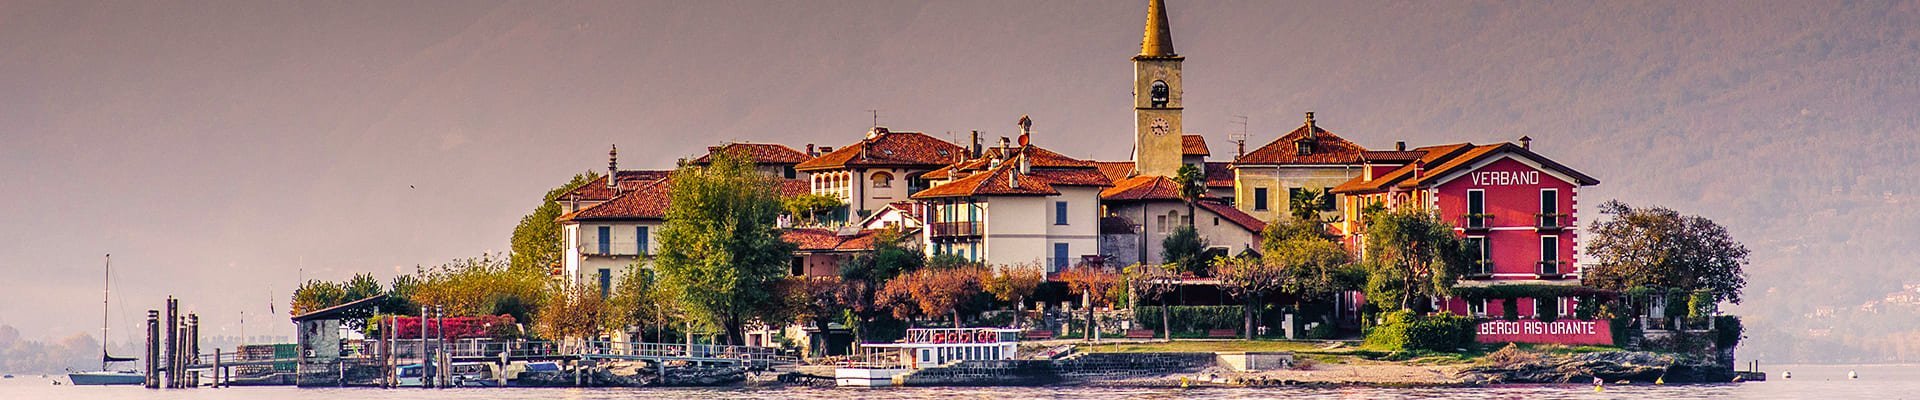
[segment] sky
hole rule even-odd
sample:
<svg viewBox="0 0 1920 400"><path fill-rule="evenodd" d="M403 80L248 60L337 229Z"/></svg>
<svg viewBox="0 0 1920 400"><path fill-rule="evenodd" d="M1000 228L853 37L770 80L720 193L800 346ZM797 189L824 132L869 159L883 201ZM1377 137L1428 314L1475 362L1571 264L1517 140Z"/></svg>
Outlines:
<svg viewBox="0 0 1920 400"><path fill-rule="evenodd" d="M237 332L240 312L253 315L250 333L272 328L288 335L285 301L300 279L342 279L362 270L385 276L505 248L511 229L545 191L581 171L605 168L606 148L618 144L623 168L664 168L727 140L844 146L874 123L943 137L1012 136L1019 116L1033 116L1036 143L1084 159L1125 160L1131 147L1130 58L1138 49L1146 1L483 2L479 1L121 2L0 0L0 283L0 321L34 338L97 330L102 265L113 254L116 340L127 340L138 315L173 294L220 333ZM1720 221L1755 251L1747 310L1789 320L1809 296L1844 307L1920 280L1905 241L1920 231L1919 194L1908 185L1920 140L1920 5L1915 2L1572 2L1174 1L1169 6L1176 52L1186 56L1186 130L1206 135L1216 155L1231 155L1237 116L1244 116L1251 149L1290 131L1311 110L1321 126L1367 147L1534 139L1537 151L1602 180L1583 192L1583 205L1609 199L1674 208Z"/></svg>

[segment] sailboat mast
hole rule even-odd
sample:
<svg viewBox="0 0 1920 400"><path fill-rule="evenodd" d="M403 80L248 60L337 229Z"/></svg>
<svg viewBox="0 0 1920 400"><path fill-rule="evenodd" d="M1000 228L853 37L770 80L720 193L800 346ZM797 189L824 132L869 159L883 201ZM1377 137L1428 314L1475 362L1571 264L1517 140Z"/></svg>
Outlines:
<svg viewBox="0 0 1920 400"><path fill-rule="evenodd" d="M102 354L101 361L102 365L101 370L104 371L108 370L108 335L109 309L111 285L111 256L110 253L106 255L106 265L103 286L103 295L102 332L101 339Z"/></svg>

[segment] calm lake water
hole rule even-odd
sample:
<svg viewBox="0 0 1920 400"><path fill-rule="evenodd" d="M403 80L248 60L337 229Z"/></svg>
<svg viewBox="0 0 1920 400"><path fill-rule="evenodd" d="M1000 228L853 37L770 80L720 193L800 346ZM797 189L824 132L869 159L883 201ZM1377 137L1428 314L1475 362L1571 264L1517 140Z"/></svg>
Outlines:
<svg viewBox="0 0 1920 400"><path fill-rule="evenodd" d="M1481 388L1417 389L1384 389L1362 388L1320 389L1271 388L1253 389L1129 389L1052 387L1030 388L893 388L871 389L810 388L752 389L443 389L299 389L287 387L162 390L149 390L136 387L98 387L52 386L48 380L33 374L0 381L0 399L45 399L68 400L120 399L284 399L292 400L405 399L581 399L808 399L896 398L901 399L991 399L1002 400L1040 398L1160 399L1181 398L1236 399L1284 398L1289 399L1628 399L1920 399L1920 365L1836 366L1768 366L1771 381L1737 384L1653 386L1649 385L1609 386L1604 393L1583 385L1521 385ZM1858 370L1861 379L1847 380L1848 370ZM1792 371L1793 379L1779 378L1782 371Z"/></svg>

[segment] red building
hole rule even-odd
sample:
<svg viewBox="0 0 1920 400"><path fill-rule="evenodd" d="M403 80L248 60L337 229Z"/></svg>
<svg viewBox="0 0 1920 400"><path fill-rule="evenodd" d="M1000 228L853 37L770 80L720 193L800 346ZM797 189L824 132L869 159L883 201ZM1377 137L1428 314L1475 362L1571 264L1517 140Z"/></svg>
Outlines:
<svg viewBox="0 0 1920 400"><path fill-rule="evenodd" d="M1456 227L1455 231L1479 251L1474 265L1458 286L1522 284L1579 286L1577 214L1579 188L1597 184L1598 180L1529 150L1531 139L1522 137L1519 144L1507 143L1476 145L1468 143L1426 147L1380 155L1385 165L1368 164L1361 176L1332 189L1345 201L1346 218L1335 227L1355 249L1364 249L1365 232L1359 230L1360 210L1375 202L1391 209L1414 207L1431 210ZM1499 316L1504 306L1499 299L1472 300L1451 297L1437 307L1460 315ZM1516 299L1520 318L1539 319L1541 311L1572 310L1572 298ZM1543 302L1552 302L1558 307L1538 307Z"/></svg>

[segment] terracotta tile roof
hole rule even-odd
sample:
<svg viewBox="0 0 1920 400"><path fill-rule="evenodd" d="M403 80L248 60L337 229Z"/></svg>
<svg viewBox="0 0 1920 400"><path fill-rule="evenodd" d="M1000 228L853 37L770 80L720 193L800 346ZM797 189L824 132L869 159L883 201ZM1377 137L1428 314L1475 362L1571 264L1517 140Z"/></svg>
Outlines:
<svg viewBox="0 0 1920 400"><path fill-rule="evenodd" d="M1111 181L1118 182L1127 178L1133 173L1135 165L1132 161L1097 161L1093 163L1100 171L1104 175Z"/></svg>
<svg viewBox="0 0 1920 400"><path fill-rule="evenodd" d="M562 221L648 219L656 220L665 218L667 209L670 203L669 179L659 179L625 192L607 201L560 216L555 220Z"/></svg>
<svg viewBox="0 0 1920 400"><path fill-rule="evenodd" d="M1102 201L1130 201L1181 200L1179 193L1179 184L1170 178L1159 176L1137 176L1116 182L1113 186L1102 191L1101 195Z"/></svg>
<svg viewBox="0 0 1920 400"><path fill-rule="evenodd" d="M796 196L811 193L811 184L808 180L800 179L779 179L776 190L777 194L783 198Z"/></svg>
<svg viewBox="0 0 1920 400"><path fill-rule="evenodd" d="M710 146L707 154L695 159L692 163L698 165L707 165L710 161L710 157L721 152L744 152L750 160L759 165L789 165L798 164L811 159L812 157L804 153L784 145L769 143L753 143L735 142L720 146Z"/></svg>
<svg viewBox="0 0 1920 400"><path fill-rule="evenodd" d="M1385 151L1370 151L1362 152L1363 159L1370 162L1391 163L1405 163L1417 160L1423 156L1426 152L1418 150L1396 151L1389 150Z"/></svg>
<svg viewBox="0 0 1920 400"><path fill-rule="evenodd" d="M875 235L879 230L872 229L855 231L845 236L833 230L821 228L791 228L781 232L782 240L796 245L796 251L813 252L837 251L850 252L873 250Z"/></svg>
<svg viewBox="0 0 1920 400"><path fill-rule="evenodd" d="M1336 193L1360 193L1381 191L1392 185L1412 176L1415 170L1420 169L1425 165L1437 165L1475 147L1470 143L1450 144L1422 147L1415 150L1423 153L1418 160L1379 176L1370 181L1358 182L1351 180L1332 189Z"/></svg>
<svg viewBox="0 0 1920 400"><path fill-rule="evenodd" d="M932 180L947 179L956 172L975 172L988 169L992 162L992 158L1017 159L1009 156L1019 154L1018 149L996 148L983 150L983 157L957 162L922 174L920 178ZM1025 153L1029 158L1030 167L1034 169L1048 169L1085 168L1096 167L1096 163L1073 158L1038 146L1028 146Z"/></svg>
<svg viewBox="0 0 1920 400"><path fill-rule="evenodd" d="M1398 186L1404 188L1412 188L1435 183L1441 178L1469 167L1477 162L1497 155L1510 153L1537 162L1547 169L1559 172L1575 179L1577 185L1594 185L1599 183L1596 179L1568 167L1515 144L1506 141L1499 144L1478 146L1457 156L1436 165L1430 164L1420 178L1401 181Z"/></svg>
<svg viewBox="0 0 1920 400"><path fill-rule="evenodd" d="M1095 168L1074 168L1050 169L1033 168L1028 175L1046 180L1051 186L1109 186L1113 184L1102 172Z"/></svg>
<svg viewBox="0 0 1920 400"><path fill-rule="evenodd" d="M960 197L984 195L1059 195L1044 179L1034 179L1030 176L1019 176L1013 163L1004 163L999 166L987 171L976 173L964 178L930 188L914 194L910 197L917 199L949 197ZM1013 183L1017 180L1017 188Z"/></svg>
<svg viewBox="0 0 1920 400"><path fill-rule="evenodd" d="M1241 165L1301 165L1357 164L1361 162L1361 155L1366 149L1324 129L1315 126L1313 138L1309 139L1307 133L1307 124L1237 159L1234 163ZM1310 140L1313 144L1313 151L1307 155L1299 155L1295 142L1303 140Z"/></svg>
<svg viewBox="0 0 1920 400"><path fill-rule="evenodd" d="M841 241L835 231L821 228L792 228L781 232L781 240L795 244L798 251L818 251L834 249Z"/></svg>
<svg viewBox="0 0 1920 400"><path fill-rule="evenodd" d="M1191 156L1195 155L1204 156L1210 155L1210 151L1203 135L1189 134L1187 135L1182 135L1182 151L1184 156Z"/></svg>
<svg viewBox="0 0 1920 400"><path fill-rule="evenodd" d="M607 186L605 177L603 176L565 193L556 198L556 200L563 200L575 195L581 201L605 201L614 197L615 191ZM672 171L668 170L620 170L618 174L622 193L640 187L650 185L656 181L666 178Z"/></svg>
<svg viewBox="0 0 1920 400"><path fill-rule="evenodd" d="M1234 187L1234 173L1229 162L1205 162L1204 173L1206 185L1211 188L1230 188Z"/></svg>
<svg viewBox="0 0 1920 400"><path fill-rule="evenodd" d="M1203 199L1194 203L1198 206L1219 215L1235 224L1253 232L1262 232L1267 224L1256 217L1248 214L1232 206L1216 200Z"/></svg>
<svg viewBox="0 0 1920 400"><path fill-rule="evenodd" d="M917 132L893 132L877 127L878 132L872 137L798 164L796 168L803 171L810 171L856 167L872 167L895 166L934 168L949 164L965 156L965 150L960 146Z"/></svg>

